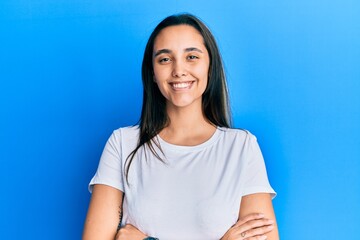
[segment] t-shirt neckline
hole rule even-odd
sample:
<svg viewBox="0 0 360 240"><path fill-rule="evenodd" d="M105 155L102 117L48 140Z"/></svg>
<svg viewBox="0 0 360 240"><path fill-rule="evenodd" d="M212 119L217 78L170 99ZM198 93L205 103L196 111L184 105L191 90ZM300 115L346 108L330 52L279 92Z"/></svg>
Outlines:
<svg viewBox="0 0 360 240"><path fill-rule="evenodd" d="M197 145L191 146L178 145L167 142L161 138L159 134L156 136L160 143L161 147L169 150L178 151L184 151L188 152L191 151L195 151L206 148L212 145L219 137L221 132L219 127L216 127L216 129L212 136L207 140L204 142Z"/></svg>

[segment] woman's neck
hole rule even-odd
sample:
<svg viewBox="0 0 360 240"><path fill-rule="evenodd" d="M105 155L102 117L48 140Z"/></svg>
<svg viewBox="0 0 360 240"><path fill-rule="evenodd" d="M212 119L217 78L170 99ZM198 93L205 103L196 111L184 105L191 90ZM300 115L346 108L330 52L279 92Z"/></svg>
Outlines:
<svg viewBox="0 0 360 240"><path fill-rule="evenodd" d="M170 121L168 126L163 129L160 133L160 137L166 141L170 143L178 145L191 146L200 144L208 140L214 133L217 127L210 123L203 114L201 107L191 106L180 108L167 108L168 117Z"/></svg>

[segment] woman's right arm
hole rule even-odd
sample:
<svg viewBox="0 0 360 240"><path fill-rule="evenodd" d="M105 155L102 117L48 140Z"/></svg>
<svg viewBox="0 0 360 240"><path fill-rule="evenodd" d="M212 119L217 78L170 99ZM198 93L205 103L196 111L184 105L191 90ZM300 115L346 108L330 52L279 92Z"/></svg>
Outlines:
<svg viewBox="0 0 360 240"><path fill-rule="evenodd" d="M115 237L120 218L120 212L122 208L122 202L123 192L115 188L108 186L99 184L95 184L93 188L92 195L87 215L85 222L82 240L93 240L104 239L113 240Z"/></svg>

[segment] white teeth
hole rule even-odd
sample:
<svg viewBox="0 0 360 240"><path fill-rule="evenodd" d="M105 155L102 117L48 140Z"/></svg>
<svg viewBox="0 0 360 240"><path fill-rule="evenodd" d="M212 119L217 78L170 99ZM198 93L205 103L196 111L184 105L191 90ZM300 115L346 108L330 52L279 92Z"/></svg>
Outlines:
<svg viewBox="0 0 360 240"><path fill-rule="evenodd" d="M172 83L172 87L176 89L184 89L189 87L192 83L193 82L182 82L178 83Z"/></svg>

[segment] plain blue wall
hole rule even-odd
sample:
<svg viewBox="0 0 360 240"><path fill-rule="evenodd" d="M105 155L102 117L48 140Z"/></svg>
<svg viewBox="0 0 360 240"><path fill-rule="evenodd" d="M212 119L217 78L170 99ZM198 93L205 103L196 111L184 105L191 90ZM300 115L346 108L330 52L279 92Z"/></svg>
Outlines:
<svg viewBox="0 0 360 240"><path fill-rule="evenodd" d="M311 0L283 1L116 1L48 1L44 0L26 1L4 1L0 2L0 183L0 239L80 239L81 233L90 195L87 190L87 185L95 171L105 142L113 130L119 127L134 124L138 119L141 106L141 90L140 67L145 43L154 26L167 15L180 12L190 12L197 15L207 23L218 40L225 64L229 83L235 126L248 129L257 135L265 157L270 180L278 195L274 202L282 239L356 239L360 223L360 2L355 0L321 1Z"/></svg>

